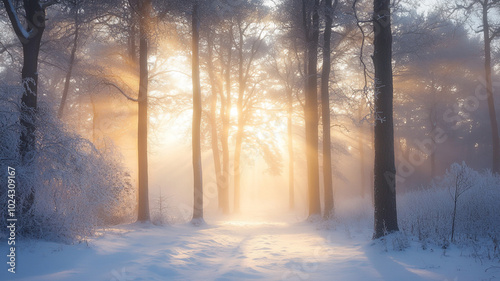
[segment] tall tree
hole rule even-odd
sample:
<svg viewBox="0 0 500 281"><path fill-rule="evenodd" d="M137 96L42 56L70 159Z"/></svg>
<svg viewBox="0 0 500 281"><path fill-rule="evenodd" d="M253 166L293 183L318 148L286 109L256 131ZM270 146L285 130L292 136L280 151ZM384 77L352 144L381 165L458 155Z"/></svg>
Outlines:
<svg viewBox="0 0 500 281"><path fill-rule="evenodd" d="M80 25L79 14L81 7L80 8L81 1L74 2L75 6L71 8L73 15L74 36L73 38L72 47L68 65L68 69L66 73L64 86L61 100L58 112L58 118L62 118L67 98L69 90L70 82L72 75L73 69L75 62L76 54L78 46L79 35L80 29Z"/></svg>
<svg viewBox="0 0 500 281"><path fill-rule="evenodd" d="M333 193L332 176L331 143L331 139L330 134L331 130L330 125L330 106L329 83L331 68L331 49L330 45L331 43L332 25L333 21L332 16L334 10L339 0L335 0L334 6L332 6L332 0L324 0L325 18L324 40L323 53L323 62L321 80L321 102L322 114L323 136L323 164L324 200L325 204L324 217L329 219L332 214L333 216L334 206Z"/></svg>
<svg viewBox="0 0 500 281"><path fill-rule="evenodd" d="M286 90L287 96L287 138L288 144L289 162L288 173L289 195L289 207L292 211L295 207L295 195L294 172L294 157L293 134L293 111L294 113L293 104L293 90L288 86Z"/></svg>
<svg viewBox="0 0 500 281"><path fill-rule="evenodd" d="M241 17L238 17L237 21L237 25L239 38L237 47L238 55L238 97L237 101L238 125L238 129L236 135L236 139L234 157L234 212L236 213L240 212L240 191L241 172L240 166L241 154L243 138L243 131L245 126L244 122L245 120L243 116L243 101L245 92L246 84L246 77L244 77L243 47L244 41L245 31L249 25L247 25L244 29Z"/></svg>
<svg viewBox="0 0 500 281"><path fill-rule="evenodd" d="M494 39L500 36L500 27L498 23L494 25L490 16L494 16L500 8L500 2L495 0L459 0L453 8L453 11L461 10L465 12L465 18L470 18L473 13L478 12L479 16L477 19L481 23L480 30L483 34L484 52L484 67L486 84L487 100L491 130L492 162L492 171L496 173L500 173L500 139L493 93L492 76L492 71L491 44ZM475 10L476 5L480 9Z"/></svg>
<svg viewBox="0 0 500 281"><path fill-rule="evenodd" d="M215 67L213 62L214 58L214 35L208 30L207 39L207 72L209 77L211 92L210 113L209 118L211 130L211 144L213 156L218 195L218 205L219 209L222 209L223 201L223 189L224 184L222 176L222 169L219 144L219 137L217 111L217 106L218 96L223 95L220 83L218 83L215 73ZM221 112L225 106L221 100Z"/></svg>
<svg viewBox="0 0 500 281"><path fill-rule="evenodd" d="M192 223L198 225L203 222L203 193L202 170L200 137L202 108L201 100L200 77L199 50L199 28L198 1L195 0L193 5L192 14L192 73L193 95L193 110L192 133L192 149L194 180L194 202Z"/></svg>
<svg viewBox="0 0 500 281"><path fill-rule="evenodd" d="M306 73L305 94L305 105L304 109L305 119L306 141L306 150L309 200L309 217L321 215L320 197L319 188L319 174L318 151L318 105L317 82L317 64L318 52L319 30L319 14L318 12L319 0L307 1L309 0L302 0L303 26L304 24L306 50L305 54L306 56L307 66L305 66Z"/></svg>
<svg viewBox="0 0 500 281"><path fill-rule="evenodd" d="M247 39L247 30L251 28L252 23L244 23L242 16L237 16L237 27L239 39L236 47L238 54L238 97L237 102L238 124L238 129L236 133L236 138L234 160L234 212L240 212L240 206L241 172L240 164L241 160L242 147L244 136L244 130L247 123L249 114L244 108L245 97L248 102L250 94L247 94L247 85L250 79L252 67L257 53L259 52L264 39L263 34L266 27L261 28L257 35L253 34L252 39L253 41ZM247 57L244 56L245 50L245 43L251 42L251 48Z"/></svg>
<svg viewBox="0 0 500 281"><path fill-rule="evenodd" d="M27 0L23 1L23 6L25 11L26 29L22 24L11 0L3 0L5 8L14 31L22 45L23 53L23 64L21 78L22 76L23 93L21 99L21 106L20 123L23 128L20 137L20 144L19 148L21 160L23 164L27 164L32 161L31 157L32 153L35 149L36 140L35 135L36 128L35 121L35 114L37 110L38 76L38 64L39 54L42 36L45 29L46 17L45 9L56 1L48 1L44 2L37 0ZM29 193L21 198L25 198L27 202L21 202L22 206L26 206L21 209L22 214L28 213L35 200L35 193L31 186ZM23 231L30 232L33 230L29 228Z"/></svg>
<svg viewBox="0 0 500 281"><path fill-rule="evenodd" d="M21 117L20 124L24 127L20 139L20 150L22 161L29 161L26 157L35 147L35 132L36 128L33 118L33 114L37 109L38 71L38 60L42 36L45 29L46 17L46 8L57 1L50 1L28 0L23 1L23 6L25 11L26 29L22 24L11 0L3 0L4 5L10 21L15 32L22 45L23 54L22 82L24 90L21 100Z"/></svg>
<svg viewBox="0 0 500 281"><path fill-rule="evenodd" d="M139 19L139 75L138 116L138 175L139 179L138 196L138 221L144 222L150 220L148 186L148 81L149 77L148 72L148 45L149 27L151 16L151 0L139 0L137 7Z"/></svg>
<svg viewBox="0 0 500 281"><path fill-rule="evenodd" d="M392 48L391 18L390 7L390 0L374 0L373 12L374 49L372 58L375 70L374 82L375 108L375 153L374 176L374 239L379 238L389 233L399 230L397 221L396 198L396 185L395 178L396 174L394 154L393 102Z"/></svg>
<svg viewBox="0 0 500 281"><path fill-rule="evenodd" d="M480 3L482 6L482 23L484 42L485 65L486 85L488 98L487 98L491 128L492 142L492 171L496 173L500 173L500 141L494 101L492 84L491 53L491 41L500 34L498 29L492 32L488 16L489 11L495 6L498 8L498 1L493 1L485 0L483 1L475 1L476 3Z"/></svg>
<svg viewBox="0 0 500 281"><path fill-rule="evenodd" d="M365 155L364 146L365 140L362 138L364 138L363 113L363 100L361 100L358 109L358 120L360 120L358 136L358 147L360 155L359 164L360 162L360 194L363 199L365 196L366 183L365 164Z"/></svg>
<svg viewBox="0 0 500 281"><path fill-rule="evenodd" d="M297 42L285 40L281 40L275 43L270 58L270 70L268 71L271 75L275 75L283 89L284 90L279 89L279 96L282 97L281 91L285 92L283 103L283 111L286 111L287 121L287 138L288 160L288 187L289 207L292 211L295 207L295 178L294 174L295 168L294 157L294 151L293 128L294 124L293 120L295 111L294 112L295 96L302 90L296 85L301 83L303 80L299 73L298 68L300 69L300 64L298 61L300 56L295 52L291 50ZM282 52L285 48L288 52Z"/></svg>
<svg viewBox="0 0 500 281"><path fill-rule="evenodd" d="M71 47L68 62L61 99L58 111L58 118L62 118L66 106L68 95L70 92L70 86L73 76L74 68L78 62L77 58L79 54L79 49L82 48L82 42L88 34L88 30L94 30L91 28L85 28L87 24L94 25L104 15L114 14L118 11L109 7L117 4L116 0L104 1L69 0L58 1L62 7L62 13L63 17L62 21L68 21L68 26L63 29L68 31L63 36L73 37L70 43Z"/></svg>
<svg viewBox="0 0 500 281"><path fill-rule="evenodd" d="M224 70L225 90L226 94L223 98L223 91L221 91L221 104L222 130L221 138L222 156L222 177L223 185L221 190L223 195L218 198L222 199L222 210L224 214L229 214L229 182L230 174L229 151L229 132L231 117L231 73L232 53L233 49L232 42L233 33L232 26L229 26L227 49L227 55Z"/></svg>

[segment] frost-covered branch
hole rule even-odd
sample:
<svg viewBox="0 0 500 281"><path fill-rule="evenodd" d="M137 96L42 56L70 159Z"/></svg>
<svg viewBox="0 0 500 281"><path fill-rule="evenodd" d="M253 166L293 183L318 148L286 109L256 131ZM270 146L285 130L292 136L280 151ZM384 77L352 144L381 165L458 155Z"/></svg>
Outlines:
<svg viewBox="0 0 500 281"><path fill-rule="evenodd" d="M22 25L17 14L11 0L3 0L4 5L9 18L12 24L14 30L16 34L21 40L25 41L30 39L33 33L34 32L28 32Z"/></svg>
<svg viewBox="0 0 500 281"><path fill-rule="evenodd" d="M363 68L363 80L364 78L363 92L365 95L368 101L370 101L368 97L368 78L370 77L367 66L363 59L364 55L364 51L365 45L366 35L362 25L360 24L365 23L370 23L374 21L372 20L360 20L357 13L357 9L356 6L358 2L358 0L354 0L352 7L356 21L356 24L361 34L361 42L359 55L358 57L361 64ZM369 106L372 111L373 111L373 105L369 102Z"/></svg>
<svg viewBox="0 0 500 281"><path fill-rule="evenodd" d="M120 87L113 83L109 82L103 82L102 84L113 87L118 90L121 94L129 100L136 102L140 101L139 100L131 97L124 92Z"/></svg>

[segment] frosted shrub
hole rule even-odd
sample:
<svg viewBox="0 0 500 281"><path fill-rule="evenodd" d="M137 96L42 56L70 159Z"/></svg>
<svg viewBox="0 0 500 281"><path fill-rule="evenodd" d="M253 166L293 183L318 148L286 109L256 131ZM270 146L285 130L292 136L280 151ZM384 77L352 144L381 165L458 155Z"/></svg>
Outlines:
<svg viewBox="0 0 500 281"><path fill-rule="evenodd" d="M98 151L92 143L69 131L62 125L52 112L45 110L46 106L40 106L38 112L33 118L37 128L36 135L36 150L28 157L32 160L21 164L18 151L19 136L22 129L18 120L19 105L14 99L8 103L0 102L0 156L3 160L1 165L3 180L6 179L7 166L15 167L16 171L16 205L17 230L19 235L68 242L78 240L93 235L95 228L107 224L120 222L128 212L123 206L133 206L130 199L134 196L129 177L124 170L117 155L110 145L106 151ZM0 192L1 224L5 224L7 214L6 195L4 190ZM12 95L2 91L0 97L3 101L12 99Z"/></svg>
<svg viewBox="0 0 500 281"><path fill-rule="evenodd" d="M460 164L454 163L442 179L421 190L405 194L398 197L398 206L400 229L406 233L417 237L422 243L424 248L430 243L437 244L445 248L452 242L461 245L467 245L475 247L482 247L481 252L486 254L490 257L500 258L498 247L498 241L500 237L500 192L500 178L488 172L478 173L470 168L464 163ZM453 220L455 212L455 227L453 227Z"/></svg>
<svg viewBox="0 0 500 281"><path fill-rule="evenodd" d="M173 219L170 215L172 213L168 198L161 193L161 187L160 190L159 196L155 196L156 200L155 199L152 203L151 212L151 221L156 225L167 225L171 223Z"/></svg>

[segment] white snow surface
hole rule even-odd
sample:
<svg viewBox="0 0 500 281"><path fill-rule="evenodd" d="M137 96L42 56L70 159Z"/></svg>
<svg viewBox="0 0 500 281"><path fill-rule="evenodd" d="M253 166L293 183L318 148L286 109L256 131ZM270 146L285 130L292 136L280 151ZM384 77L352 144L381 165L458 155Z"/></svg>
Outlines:
<svg viewBox="0 0 500 281"><path fill-rule="evenodd" d="M183 224L168 226L157 226L147 223L136 223L103 230L98 236L80 244L69 245L43 241L18 241L17 246L16 274L9 273L5 264L0 274L0 280L21 280L46 281L66 280L77 281L102 280L117 281L142 280L378 280L500 280L500 265L498 261L485 259L481 260L464 254L464 250L452 245L447 249L429 246L424 251L420 244L409 239L409 247L402 251L394 250L390 244L396 240L372 241L370 224L362 223L352 225L305 222L291 216L272 219L261 219L254 216L215 221L207 220L207 224L197 227L190 224ZM7 253L7 242L0 246L2 253Z"/></svg>

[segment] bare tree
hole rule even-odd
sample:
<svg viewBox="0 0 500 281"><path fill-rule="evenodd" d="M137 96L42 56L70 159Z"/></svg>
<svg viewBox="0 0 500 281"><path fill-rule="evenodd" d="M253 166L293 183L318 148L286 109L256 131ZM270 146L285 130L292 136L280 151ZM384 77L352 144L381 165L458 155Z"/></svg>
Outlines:
<svg viewBox="0 0 500 281"><path fill-rule="evenodd" d="M323 53L323 61L321 81L321 102L322 114L323 136L323 160L324 194L324 217L329 219L332 214L333 216L334 206L333 194L332 173L331 144L331 139L330 134L331 130L330 123L330 104L329 83L331 68L331 38L333 18L333 12L339 0L335 0L334 6L332 6L332 0L324 0L325 18L324 40Z"/></svg>
<svg viewBox="0 0 500 281"><path fill-rule="evenodd" d="M3 0L5 8L14 31L22 45L23 53L22 83L24 90L21 99L21 108L20 123L23 128L21 132L19 149L20 153L21 161L26 164L32 161L32 157L36 142L35 133L36 129L35 120L35 114L37 110L38 76L38 64L39 54L42 36L45 29L46 17L45 9L56 2L52 1L26 0L23 3L25 12L26 28L24 28L14 7L10 0ZM35 194L33 187L29 187L29 193L25 197L27 202L21 202L22 206L28 206L22 208L21 214L27 214L35 199ZM31 228L26 231L31 231Z"/></svg>
<svg viewBox="0 0 500 281"><path fill-rule="evenodd" d="M222 200L222 210L224 214L229 214L229 179L230 175L229 150L229 132L231 116L231 73L232 53L233 47L231 43L227 43L227 55L224 70L225 90L226 94L223 98L223 91L221 91L221 110L220 114L222 118L222 132L221 136L222 158L222 177L223 185L221 190L223 195L218 198ZM232 26L229 26L229 33L228 37L232 39L233 35Z"/></svg>
<svg viewBox="0 0 500 281"><path fill-rule="evenodd" d="M71 8L73 15L73 20L74 32L73 45L71 49L71 52L68 65L68 69L65 77L65 81L60 104L58 112L58 118L62 117L66 102L69 90L70 82L75 62L76 54L78 46L79 35L80 31L80 24L81 24L79 19L80 15L79 14L81 9L80 4L83 2L79 1L75 1L77 2L71 3L75 5Z"/></svg>
<svg viewBox="0 0 500 281"><path fill-rule="evenodd" d="M218 194L218 207L222 209L223 198L222 200L224 182L222 176L222 168L219 144L220 138L218 128L217 107L218 97L223 95L220 83L218 83L215 73L215 67L213 62L214 58L214 35L208 30L207 39L207 70L211 91L210 112L209 119L211 130L211 144L213 156L216 179ZM225 107L221 98L221 112Z"/></svg>
<svg viewBox="0 0 500 281"><path fill-rule="evenodd" d="M200 132L202 109L201 99L200 78L199 49L199 28L198 1L194 1L192 11L192 72L193 94L193 110L192 133L192 149L194 180L194 199L192 223L198 225L203 223L203 191L202 172Z"/></svg>
<svg viewBox="0 0 500 281"><path fill-rule="evenodd" d="M493 93L492 76L491 44L494 39L500 36L500 26L492 23L491 21L490 14L496 14L500 7L500 2L495 0L459 0L455 9L464 11L466 15L464 15L468 18L472 12L475 12L475 7L479 6L478 12L480 16L481 28L478 32L483 32L484 52L484 64L486 85L487 99L491 130L492 144L492 171L496 173L500 173L500 140Z"/></svg>
<svg viewBox="0 0 500 281"><path fill-rule="evenodd" d="M396 193L394 147L393 108L393 86L392 63L392 42L390 0L374 0L373 12L374 50L372 58L375 70L374 83L375 87L374 91L375 95L374 103L375 109L375 155L374 178L374 205L375 209L374 220L374 239L379 238L391 232L399 231L397 220L396 199Z"/></svg>
<svg viewBox="0 0 500 281"><path fill-rule="evenodd" d="M455 163L452 165L450 173L454 178L454 185L449 187L449 192L454 204L454 208L452 214L451 242L454 242L455 226L457 210L457 204L458 200L463 193L470 189L473 185L473 180L474 176L472 171L468 168L464 161L461 165Z"/></svg>
<svg viewBox="0 0 500 281"><path fill-rule="evenodd" d="M244 102L250 98L247 96L253 93L247 93L247 86L251 77L251 73L256 55L259 51L262 45L264 39L263 34L267 27L262 27L256 37L254 38L247 59L244 55L245 51L245 47L244 47L247 35L246 32L251 26L251 22L243 23L243 18L237 17L237 27L239 39L236 47L238 54L238 97L237 101L238 123L238 129L236 134L236 138L234 160L234 212L239 212L240 208L241 170L240 166L243 140L244 138L244 131L248 118L247 119L248 114L244 108Z"/></svg>
<svg viewBox="0 0 500 281"><path fill-rule="evenodd" d="M286 111L287 121L287 133L288 165L288 187L289 207L292 211L295 207L295 175L295 162L294 143L293 136L294 116L297 112L295 111L294 106L296 103L295 98L301 90L301 88L296 86L301 84L303 79L299 74L299 71L301 63L298 62L299 55L293 49L297 41L281 40L276 44L274 44L270 57L269 64L270 69L268 73L277 78L283 90L280 89L277 93L281 99L280 100L283 104L283 111ZM288 50L285 52L282 50ZM284 96L282 91L284 91Z"/></svg>
<svg viewBox="0 0 500 281"><path fill-rule="evenodd" d="M139 73L140 77L139 84L138 107L138 174L139 178L138 197L138 221L144 222L150 220L149 207L148 182L148 81L149 77L148 72L148 43L149 27L151 16L151 1L149 0L138 1L137 8L139 19Z"/></svg>
<svg viewBox="0 0 500 281"><path fill-rule="evenodd" d="M68 10L66 17L70 17L68 27L66 28L72 37L70 54L68 64L68 66L64 80L64 85L61 99L58 111L58 118L62 118L67 101L68 95L70 91L70 85L73 74L74 68L77 62L78 50L82 46L79 46L82 36L85 40L85 26L96 22L101 17L109 13L115 12L108 6L118 3L115 1L95 1L73 0L59 1L64 11Z"/></svg>
<svg viewBox="0 0 500 281"><path fill-rule="evenodd" d="M287 139L288 143L289 163L288 172L289 176L288 180L289 186L289 207L292 211L295 207L295 195L294 172L294 156L293 133L293 111L294 113L293 104L293 91L291 87L287 87L286 91L287 97Z"/></svg>
<svg viewBox="0 0 500 281"><path fill-rule="evenodd" d="M307 63L306 69L305 102L304 112L305 116L306 144L307 170L308 178L309 202L309 217L321 215L320 197L319 188L319 174L318 151L318 105L317 82L317 66L318 52L319 30L319 15L318 11L319 5L319 0L310 1L302 0L302 6L303 22L305 34L306 50L305 54Z"/></svg>
<svg viewBox="0 0 500 281"><path fill-rule="evenodd" d="M49 6L57 2L54 1L26 0L22 3L25 11L26 29L22 24L11 0L3 0L4 5L10 21L15 33L22 44L23 54L22 82L24 88L24 92L21 99L21 124L24 128L20 138L20 151L23 161L28 161L24 158L35 148L35 131L36 129L33 118L33 114L37 109L38 71L38 58L42 36L45 29L46 17L45 9Z"/></svg>

